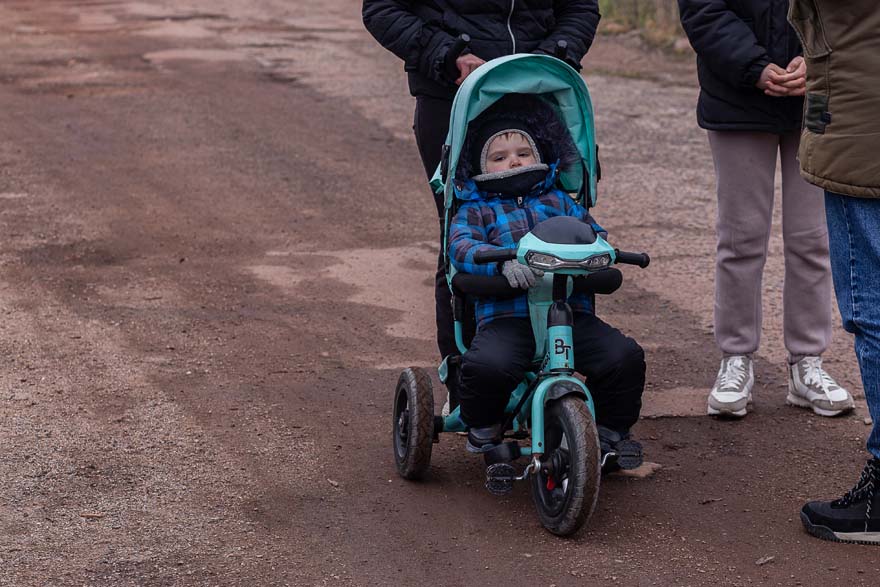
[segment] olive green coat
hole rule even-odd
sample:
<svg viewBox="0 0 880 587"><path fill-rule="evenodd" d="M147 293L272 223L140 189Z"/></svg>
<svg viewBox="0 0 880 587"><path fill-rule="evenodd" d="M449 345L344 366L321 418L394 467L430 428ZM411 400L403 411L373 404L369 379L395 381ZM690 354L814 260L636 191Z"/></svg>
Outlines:
<svg viewBox="0 0 880 587"><path fill-rule="evenodd" d="M791 0L789 20L801 38L807 67L806 99L804 109L804 122L799 153L802 175L809 181L829 191L851 196L880 198L880 3L876 0Z"/></svg>

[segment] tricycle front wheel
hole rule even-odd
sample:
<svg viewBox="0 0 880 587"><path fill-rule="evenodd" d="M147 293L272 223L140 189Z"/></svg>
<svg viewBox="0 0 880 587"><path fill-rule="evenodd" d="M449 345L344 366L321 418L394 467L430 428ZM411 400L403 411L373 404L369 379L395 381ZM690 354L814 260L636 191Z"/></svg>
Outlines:
<svg viewBox="0 0 880 587"><path fill-rule="evenodd" d="M532 496L542 525L553 534L564 536L574 533L587 521L594 511L598 498L600 482L600 446L595 424L588 408L582 398L575 396L566 396L548 404L545 414L545 452L541 459L542 468L531 476Z"/></svg>
<svg viewBox="0 0 880 587"><path fill-rule="evenodd" d="M392 439L396 466L401 477L412 480L421 478L429 467L432 452L434 417L432 385L430 377L423 369L412 367L404 370L401 374L395 391L393 413L393 435Z"/></svg>

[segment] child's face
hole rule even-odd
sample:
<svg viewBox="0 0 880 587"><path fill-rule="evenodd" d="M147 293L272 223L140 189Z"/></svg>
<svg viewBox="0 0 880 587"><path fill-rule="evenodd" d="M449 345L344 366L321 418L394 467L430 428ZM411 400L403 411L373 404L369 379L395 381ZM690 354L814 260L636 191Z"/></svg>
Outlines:
<svg viewBox="0 0 880 587"><path fill-rule="evenodd" d="M490 173L536 164L537 160L529 142L523 134L516 132L510 132L498 136L492 140L487 151L486 166L486 172Z"/></svg>

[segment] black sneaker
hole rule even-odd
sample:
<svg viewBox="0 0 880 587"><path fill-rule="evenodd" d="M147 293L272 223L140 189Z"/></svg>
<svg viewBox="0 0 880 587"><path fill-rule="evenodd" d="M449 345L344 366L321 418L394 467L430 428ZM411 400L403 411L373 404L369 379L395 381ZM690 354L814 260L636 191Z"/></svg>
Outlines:
<svg viewBox="0 0 880 587"><path fill-rule="evenodd" d="M880 458L874 458L867 463L857 484L840 499L832 501L816 501L807 503L802 509L801 518L805 529L812 535L821 539L839 542L880 545Z"/></svg>

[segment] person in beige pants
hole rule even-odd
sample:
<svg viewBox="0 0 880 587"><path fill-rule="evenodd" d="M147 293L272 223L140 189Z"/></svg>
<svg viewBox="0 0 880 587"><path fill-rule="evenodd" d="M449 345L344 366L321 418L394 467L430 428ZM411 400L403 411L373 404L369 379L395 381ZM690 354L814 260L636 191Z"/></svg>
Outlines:
<svg viewBox="0 0 880 587"><path fill-rule="evenodd" d="M762 276L767 255L774 198L775 171L778 157L782 167L782 217L785 261L784 304L784 340L788 352L789 404L812 409L817 415L834 416L853 409L853 399L822 367L821 356L831 340L831 278L823 193L800 177L797 159L806 70L798 38L787 22L788 0L679 0L682 24L696 52L701 89L697 111L699 125L707 130L716 172L718 202L715 295L715 337L723 358L708 399L707 414L732 417L745 416L751 403L754 374L752 355L759 349L762 315Z"/></svg>

